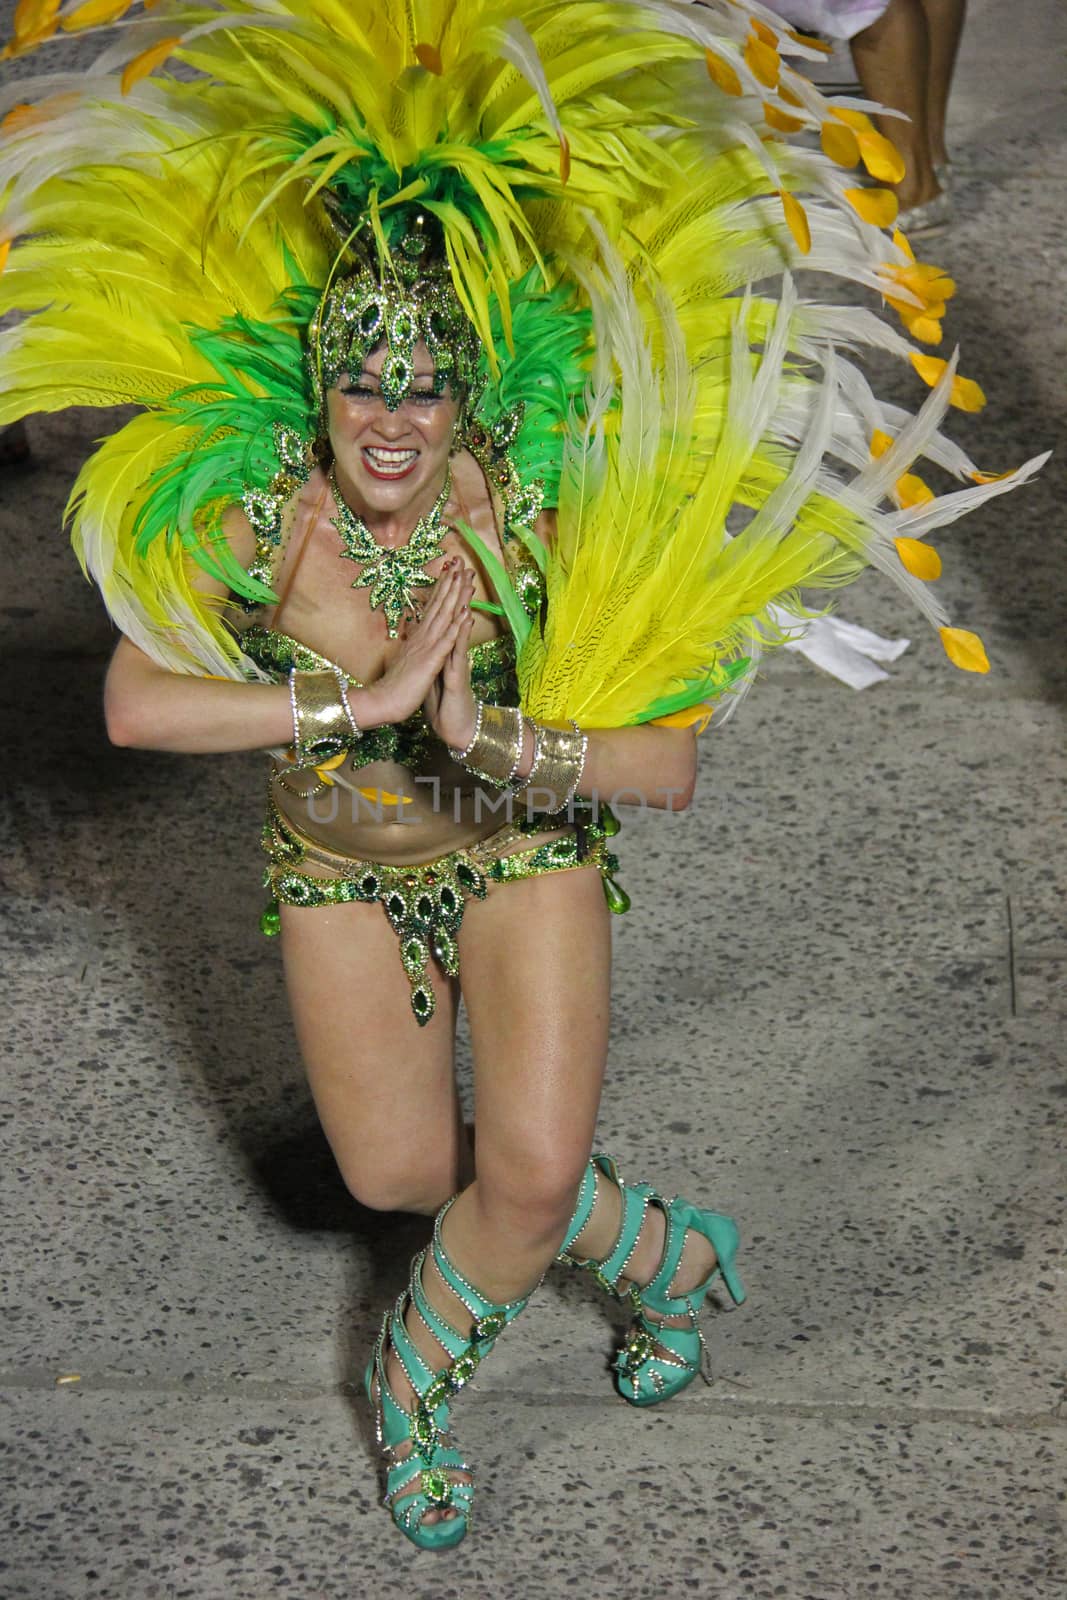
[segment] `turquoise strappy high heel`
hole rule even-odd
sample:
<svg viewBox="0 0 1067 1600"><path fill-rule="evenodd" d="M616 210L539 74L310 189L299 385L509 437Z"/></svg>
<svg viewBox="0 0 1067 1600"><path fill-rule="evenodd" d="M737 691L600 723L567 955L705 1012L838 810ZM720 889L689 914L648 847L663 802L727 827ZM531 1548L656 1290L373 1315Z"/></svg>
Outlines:
<svg viewBox="0 0 1067 1600"><path fill-rule="evenodd" d="M619 1298L630 1298L634 1312L633 1325L613 1364L619 1394L631 1404L645 1407L666 1400L692 1383L707 1352L697 1317L711 1286L720 1276L735 1304L743 1303L745 1292L733 1265L740 1239L736 1223L728 1216L696 1207L679 1197L668 1201L647 1184L624 1184L613 1158L595 1154L585 1174L575 1215L558 1258L592 1272L604 1288ZM618 1187L624 1207L614 1249L601 1261L577 1259L567 1254L588 1221L596 1200L596 1174L598 1170ZM656 1205L665 1214L666 1232L660 1264L652 1280L643 1287L632 1285L620 1292L618 1285L636 1247L650 1204ZM669 1293L684 1249L686 1232L691 1229L703 1235L714 1248L718 1263L704 1282L678 1295ZM688 1327L664 1325L646 1316L688 1316Z"/></svg>
<svg viewBox="0 0 1067 1600"><path fill-rule="evenodd" d="M472 1469L450 1441L449 1400L471 1380L501 1331L526 1307L527 1299L497 1305L487 1300L456 1270L441 1241L441 1225L451 1200L435 1219L432 1245L413 1260L409 1286L386 1315L365 1374L366 1393L377 1411L377 1438L386 1454L393 1457L388 1468L384 1501L398 1529L421 1550L440 1550L455 1547L464 1537L470 1524L474 1493L473 1483L456 1479L457 1472L472 1477ZM431 1251L433 1263L447 1285L472 1315L470 1338L462 1336L431 1306L422 1284L423 1264ZM416 1348L405 1326L405 1314L413 1309L450 1358L447 1367L432 1371ZM417 1397L410 1412L404 1409L390 1390L386 1373L386 1358L391 1347ZM450 1510L457 1514L427 1524L426 1514Z"/></svg>

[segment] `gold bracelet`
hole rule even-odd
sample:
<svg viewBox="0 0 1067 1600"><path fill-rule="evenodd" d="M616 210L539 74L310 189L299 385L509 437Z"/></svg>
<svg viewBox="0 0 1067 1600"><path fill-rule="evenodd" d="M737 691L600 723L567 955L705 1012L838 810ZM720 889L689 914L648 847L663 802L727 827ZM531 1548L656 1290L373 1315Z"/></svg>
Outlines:
<svg viewBox="0 0 1067 1600"><path fill-rule="evenodd" d="M344 752L362 735L347 700L347 679L339 669L311 672L298 671L295 667L288 676L293 720L293 747L298 767L312 766Z"/></svg>
<svg viewBox="0 0 1067 1600"><path fill-rule="evenodd" d="M570 731L534 723L534 754L532 767L523 784L527 794L536 789L550 792L556 801L553 812L565 809L572 803L582 778L588 750L588 737L572 722Z"/></svg>
<svg viewBox="0 0 1067 1600"><path fill-rule="evenodd" d="M525 737L525 719L518 707L503 707L479 702L473 738L463 752L451 750L453 757L475 776L500 787L508 786L514 778L522 757Z"/></svg>

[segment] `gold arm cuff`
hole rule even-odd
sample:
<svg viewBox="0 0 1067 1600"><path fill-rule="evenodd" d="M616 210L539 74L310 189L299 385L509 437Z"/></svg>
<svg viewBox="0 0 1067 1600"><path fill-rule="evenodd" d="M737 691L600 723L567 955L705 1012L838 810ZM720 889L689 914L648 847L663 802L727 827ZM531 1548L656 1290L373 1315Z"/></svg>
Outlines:
<svg viewBox="0 0 1067 1600"><path fill-rule="evenodd" d="M293 745L298 767L312 766L348 750L361 735L347 700L347 680L339 670L305 672L292 669L289 678L294 734Z"/></svg>
<svg viewBox="0 0 1067 1600"><path fill-rule="evenodd" d="M475 737L464 752L453 754L472 774L503 788L512 782L522 757L525 729L525 720L519 708L496 706L480 702Z"/></svg>
<svg viewBox="0 0 1067 1600"><path fill-rule="evenodd" d="M533 790L546 791L556 798L555 811L571 805L582 778L588 750L588 737L573 724L570 730L558 729L534 723L533 727L535 740L533 764L523 786L528 794Z"/></svg>

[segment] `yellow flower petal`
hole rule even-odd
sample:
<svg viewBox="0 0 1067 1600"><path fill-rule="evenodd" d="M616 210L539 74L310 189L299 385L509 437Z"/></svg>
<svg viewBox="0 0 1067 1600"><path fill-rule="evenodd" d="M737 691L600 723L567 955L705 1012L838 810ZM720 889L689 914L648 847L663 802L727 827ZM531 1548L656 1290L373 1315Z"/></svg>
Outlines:
<svg viewBox="0 0 1067 1600"><path fill-rule="evenodd" d="M911 575L923 581L935 581L941 574L942 568L941 558L935 549L919 540L905 537L898 537L894 541L901 563Z"/></svg>
<svg viewBox="0 0 1067 1600"><path fill-rule="evenodd" d="M896 218L899 208L897 197L892 191L884 189L869 189L859 188L845 190L845 196L863 221L881 228L890 226Z"/></svg>
<svg viewBox="0 0 1067 1600"><path fill-rule="evenodd" d="M942 643L947 655L954 665L962 670L984 673L989 672L989 662L980 638L973 632L956 628L944 627L939 630Z"/></svg>
<svg viewBox="0 0 1067 1600"><path fill-rule="evenodd" d="M930 263L914 262L907 266L897 266L887 265L885 269L894 280L907 288L910 292L927 301L936 300L946 301L956 294L956 283L940 268Z"/></svg>
<svg viewBox="0 0 1067 1600"><path fill-rule="evenodd" d="M159 41L142 52L128 63L123 71L121 79L121 92L124 96L140 81L151 73L166 60L180 40L180 36L172 36Z"/></svg>
<svg viewBox="0 0 1067 1600"><path fill-rule="evenodd" d="M663 717L652 719L651 725L656 726L685 728L695 725L695 731L698 735L705 730L713 715L713 708L704 703L701 703Z"/></svg>
<svg viewBox="0 0 1067 1600"><path fill-rule="evenodd" d="M418 62L424 69L436 76L441 76L443 72L443 64L439 49L434 45L427 43L420 43L415 45L415 55Z"/></svg>
<svg viewBox="0 0 1067 1600"><path fill-rule="evenodd" d="M801 45L809 47L828 55L833 53L834 46L826 41L806 34L787 26L785 32L792 40Z"/></svg>
<svg viewBox="0 0 1067 1600"><path fill-rule="evenodd" d="M800 251L804 254L809 253L811 248L811 234L807 215L801 203L788 191L782 189L777 192L782 202L785 219L791 234Z"/></svg>
<svg viewBox="0 0 1067 1600"><path fill-rule="evenodd" d="M21 126L34 120L35 107L31 103L21 102L12 107L0 122L0 134L8 134L14 132Z"/></svg>
<svg viewBox="0 0 1067 1600"><path fill-rule="evenodd" d="M561 183L566 184L569 180L571 168L571 155L569 142L565 135L561 134L559 138L559 170Z"/></svg>
<svg viewBox="0 0 1067 1600"><path fill-rule="evenodd" d="M947 363L944 359L912 352L910 359L913 366L922 380L932 388L940 379L945 370Z"/></svg>
<svg viewBox="0 0 1067 1600"><path fill-rule="evenodd" d="M968 413L976 413L984 408L987 398L984 391L976 381L957 376L953 380L950 399L951 405Z"/></svg>
<svg viewBox="0 0 1067 1600"><path fill-rule="evenodd" d="M839 165L845 167L854 167L860 161L860 147L855 133L844 125L828 120L821 124L820 137L822 148L827 157Z"/></svg>
<svg viewBox="0 0 1067 1600"><path fill-rule="evenodd" d="M769 88L776 88L780 71L780 59L776 49L755 35L751 35L746 42L744 56L746 63L753 74L760 83Z"/></svg>
<svg viewBox="0 0 1067 1600"><path fill-rule="evenodd" d="M74 32L97 25L109 23L118 20L130 7L132 0L84 0L84 3L60 19L60 24L65 31Z"/></svg>
<svg viewBox="0 0 1067 1600"><path fill-rule="evenodd" d="M771 26L759 19L752 17L751 22L752 31L765 43L776 50L779 40L779 35Z"/></svg>
<svg viewBox="0 0 1067 1600"><path fill-rule="evenodd" d="M771 102L764 102L763 107L764 117L769 126L781 132L788 133L799 131L805 127L805 123L802 119L794 117L783 112Z"/></svg>
<svg viewBox="0 0 1067 1600"><path fill-rule="evenodd" d="M31 51L54 35L58 26L58 19L54 19L39 30L18 36L8 43L0 53L0 59L16 58Z"/></svg>
<svg viewBox="0 0 1067 1600"><path fill-rule="evenodd" d="M953 378L950 401L953 406L968 412L976 412L982 409L986 402L986 395L975 381L957 376ZM947 362L940 358L913 352L910 356L911 363L924 382L931 388L937 383L945 370Z"/></svg>
<svg viewBox="0 0 1067 1600"><path fill-rule="evenodd" d="M907 473L897 480L895 487L896 495L902 507L906 509L932 501L935 497L933 492L925 482L915 474ZM928 546L921 546L922 550L927 550ZM940 564L938 560L938 569L940 572ZM926 576L921 573L917 576Z"/></svg>
<svg viewBox="0 0 1067 1600"><path fill-rule="evenodd" d="M876 429L872 434L870 447L872 455L876 459L882 457L888 450L894 441L892 437L883 431Z"/></svg>
<svg viewBox="0 0 1067 1600"><path fill-rule="evenodd" d="M909 258L913 263L916 259L912 248L906 236L901 229L896 228L892 237L894 245L901 249Z"/></svg>
<svg viewBox="0 0 1067 1600"><path fill-rule="evenodd" d="M905 162L897 148L888 138L874 130L862 130L857 134L858 143L863 162L871 176L881 182L896 184L902 180L905 174Z"/></svg>
<svg viewBox="0 0 1067 1600"><path fill-rule="evenodd" d="M4 271L11 246L11 239L0 242L0 273Z"/></svg>
<svg viewBox="0 0 1067 1600"><path fill-rule="evenodd" d="M869 116L862 112L854 109L835 106L831 106L830 111L832 116L857 132L865 132L874 131L874 126Z"/></svg>
<svg viewBox="0 0 1067 1600"><path fill-rule="evenodd" d="M25 39L34 35L41 35L45 29L55 29L61 0L18 0L13 16L12 23L15 40Z"/></svg>
<svg viewBox="0 0 1067 1600"><path fill-rule="evenodd" d="M739 96L743 93L741 82L735 70L727 61L707 49L704 56L709 77L725 94Z"/></svg>
<svg viewBox="0 0 1067 1600"><path fill-rule="evenodd" d="M1007 479L1014 475L1014 470L998 473L989 473L976 470L970 474L971 479L976 483L982 485Z"/></svg>
<svg viewBox="0 0 1067 1600"><path fill-rule="evenodd" d="M904 307L899 309L899 314L904 325L910 335L922 343L936 345L942 342L943 333L939 318L931 312L924 314L915 312L915 308Z"/></svg>
<svg viewBox="0 0 1067 1600"><path fill-rule="evenodd" d="M377 805L393 806L414 803L412 797L399 795L375 788L361 788L356 791L362 796Z"/></svg>
<svg viewBox="0 0 1067 1600"><path fill-rule="evenodd" d="M779 98L785 103L797 107L803 107L804 103L803 99L790 89L782 82L780 81L778 89Z"/></svg>

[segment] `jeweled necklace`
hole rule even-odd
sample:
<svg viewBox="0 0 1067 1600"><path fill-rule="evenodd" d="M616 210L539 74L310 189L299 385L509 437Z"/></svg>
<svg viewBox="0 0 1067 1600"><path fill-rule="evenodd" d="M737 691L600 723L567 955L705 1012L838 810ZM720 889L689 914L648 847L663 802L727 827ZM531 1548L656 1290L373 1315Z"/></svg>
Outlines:
<svg viewBox="0 0 1067 1600"><path fill-rule="evenodd" d="M419 616L414 592L418 589L432 587L436 579L425 571L426 566L441 555L444 532L443 513L451 491L451 475L447 472L443 489L430 511L419 520L406 543L396 548L382 545L344 499L331 467L329 481L338 513L331 520L345 547L341 557L363 563L364 570L351 587L368 587L370 609L383 608L389 639L397 638L399 621L406 615Z"/></svg>

